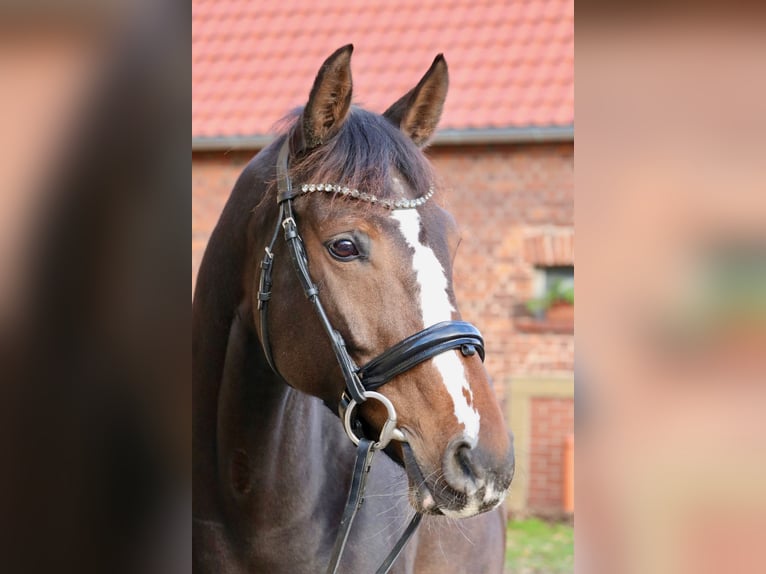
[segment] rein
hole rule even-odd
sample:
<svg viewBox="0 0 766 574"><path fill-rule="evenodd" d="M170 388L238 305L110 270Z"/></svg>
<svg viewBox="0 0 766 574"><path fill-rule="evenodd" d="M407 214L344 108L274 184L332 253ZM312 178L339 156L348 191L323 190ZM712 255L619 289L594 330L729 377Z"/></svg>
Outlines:
<svg viewBox="0 0 766 574"><path fill-rule="evenodd" d="M349 354L343 337L331 324L319 298L319 289L310 276L307 258L294 216L292 202L298 196L315 190L316 186L304 185L299 191L293 188L288 172L290 145L288 136L280 149L277 161L278 204L279 208L277 223L260 265L258 302L261 342L267 361L273 371L280 376L272 354L267 320L268 304L272 296L272 271L274 259L273 251L281 228L297 275L306 296L311 302L330 341L345 382L345 389L339 402L338 413L343 421L346 433L357 447L351 486L326 574L336 574L355 517L362 503L367 478L375 453L388 445L391 440L406 442L406 436L396 427L397 421L396 411L390 400L375 390L400 374L427 360L447 351L458 349L467 357L478 352L483 362L485 354L483 339L478 329L469 323L458 321L446 321L428 327L401 341L361 367L357 366ZM370 399L380 401L387 409L387 419L376 442L358 435L361 431L361 423L353 417L356 406ZM375 574L387 573L416 530L423 516L416 512L403 533ZM421 206L434 193L430 189L428 194L415 200L380 203L389 209L411 209ZM341 192L349 188L322 185L320 191ZM377 198L365 195L359 199L376 202Z"/></svg>

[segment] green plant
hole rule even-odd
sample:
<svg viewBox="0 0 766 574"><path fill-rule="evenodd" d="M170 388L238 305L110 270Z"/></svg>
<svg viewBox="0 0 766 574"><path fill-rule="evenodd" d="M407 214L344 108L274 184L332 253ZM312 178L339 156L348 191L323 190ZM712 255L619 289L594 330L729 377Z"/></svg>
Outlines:
<svg viewBox="0 0 766 574"><path fill-rule="evenodd" d="M561 286L558 291L558 296L559 300L568 304L574 305L574 288L573 284L569 284L571 285Z"/></svg>
<svg viewBox="0 0 766 574"><path fill-rule="evenodd" d="M536 316L544 313L550 306L550 302L547 297L542 297L529 300L525 303L526 310L532 315Z"/></svg>
<svg viewBox="0 0 766 574"><path fill-rule="evenodd" d="M558 280L550 285L545 294L541 297L530 299L525 304L527 311L531 314L536 316L542 314L555 303L564 303L570 305L574 305L574 287L572 283Z"/></svg>

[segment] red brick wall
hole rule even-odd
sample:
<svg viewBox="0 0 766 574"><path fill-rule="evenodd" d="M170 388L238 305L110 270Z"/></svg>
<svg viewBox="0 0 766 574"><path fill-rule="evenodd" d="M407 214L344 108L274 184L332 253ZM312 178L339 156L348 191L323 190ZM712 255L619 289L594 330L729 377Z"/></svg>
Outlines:
<svg viewBox="0 0 766 574"><path fill-rule="evenodd" d="M525 239L529 234L555 227L571 229L574 221L573 198L573 144L537 144L539 145L448 147L432 149L429 154L445 186L446 206L455 215L462 232L462 240L455 263L455 288L463 317L482 329L487 345L487 368L497 382L498 392L504 392L503 386L515 375L570 373L573 365L573 335L565 335L517 333L514 326L513 308L532 296L534 262L526 260Z"/></svg>
<svg viewBox="0 0 766 574"><path fill-rule="evenodd" d="M235 153L215 152L217 153L192 153L192 192L193 196L192 211L192 291L193 291L197 273L208 238L239 175L246 164L255 152Z"/></svg>
<svg viewBox="0 0 766 574"><path fill-rule="evenodd" d="M529 485L527 505L529 509L543 513L560 513L562 500L564 440L567 434L572 433L574 429L573 405L571 399L549 398L533 398L531 402L531 427Z"/></svg>
<svg viewBox="0 0 766 574"><path fill-rule="evenodd" d="M510 369L511 375L543 375L560 374L564 376L571 374L573 368L574 338L572 334L537 334L515 333L506 346L505 352Z"/></svg>

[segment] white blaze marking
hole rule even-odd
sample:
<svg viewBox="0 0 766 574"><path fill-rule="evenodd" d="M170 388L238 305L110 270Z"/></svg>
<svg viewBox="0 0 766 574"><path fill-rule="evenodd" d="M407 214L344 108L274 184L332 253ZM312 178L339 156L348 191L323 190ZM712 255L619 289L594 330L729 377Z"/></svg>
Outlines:
<svg viewBox="0 0 766 574"><path fill-rule="evenodd" d="M393 211L392 216L399 224L406 242L410 248L414 249L413 266L419 286L420 305L425 328L440 322L451 320L452 314L455 310L451 303L447 292L448 282L443 268L432 249L421 243L419 237L421 228L419 213L414 209ZM478 441L480 421L480 414L468 403L473 401L473 394L467 381L462 363L455 352L447 352L436 356L433 361L453 402L455 415L458 422L463 424L466 436L473 441Z"/></svg>

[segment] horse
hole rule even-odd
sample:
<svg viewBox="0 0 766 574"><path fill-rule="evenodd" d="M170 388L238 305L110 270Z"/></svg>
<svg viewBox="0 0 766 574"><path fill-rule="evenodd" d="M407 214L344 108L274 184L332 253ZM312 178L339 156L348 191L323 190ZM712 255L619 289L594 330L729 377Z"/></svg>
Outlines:
<svg viewBox="0 0 766 574"><path fill-rule="evenodd" d="M435 175L423 151L439 123L448 88L448 63L440 53L417 85L380 115L352 104L351 46L336 50L319 68L306 105L286 116L286 129L250 161L238 179L211 236L200 266L193 302L193 561L196 572L255 573L374 572L388 554L392 573L502 573L506 526L502 505L514 473L513 443L485 368L483 342L475 327L461 321L452 285L452 264L460 237L455 220L439 203ZM371 464L351 442L365 445L367 455L384 450ZM361 480L367 481L356 503L348 493Z"/></svg>

